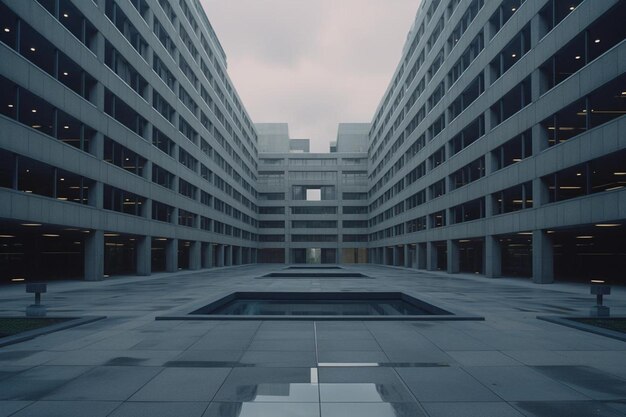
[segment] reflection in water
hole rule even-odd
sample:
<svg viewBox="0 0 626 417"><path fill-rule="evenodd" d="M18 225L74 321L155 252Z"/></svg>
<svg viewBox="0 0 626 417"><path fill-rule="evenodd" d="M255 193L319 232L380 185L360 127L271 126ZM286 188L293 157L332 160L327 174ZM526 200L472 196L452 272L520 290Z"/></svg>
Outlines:
<svg viewBox="0 0 626 417"><path fill-rule="evenodd" d="M402 300L301 300L266 300L236 299L219 308L212 312L213 314L232 315L347 315L373 315L377 316L398 315L420 315L433 314L428 312Z"/></svg>
<svg viewBox="0 0 626 417"><path fill-rule="evenodd" d="M239 385L236 389L237 398L244 402L317 402L319 397L317 384L303 383L261 383L253 385Z"/></svg>

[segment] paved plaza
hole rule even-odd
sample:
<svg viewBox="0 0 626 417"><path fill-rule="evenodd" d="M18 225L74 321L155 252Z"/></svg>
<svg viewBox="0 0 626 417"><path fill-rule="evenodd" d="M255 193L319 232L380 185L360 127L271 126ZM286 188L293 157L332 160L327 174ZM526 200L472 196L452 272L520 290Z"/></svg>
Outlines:
<svg viewBox="0 0 626 417"><path fill-rule="evenodd" d="M586 315L593 301L587 285L559 283L541 286L519 279L489 279L481 276L453 275L407 269L372 266L345 267L348 271L361 272L375 279L294 279L254 277L282 269L285 265L252 265L145 277L114 278L99 282L52 282L43 298L50 315L74 316L105 315L104 320L39 337L29 341L0 348L0 416L188 417L282 417L396 416L463 417L614 417L626 415L626 342L538 320L537 315ZM457 312L483 316L485 321L253 321L155 321L155 317L234 291L400 291ZM0 287L1 315L20 315L33 298L22 286ZM613 314L626 314L626 288L617 288L605 299Z"/></svg>

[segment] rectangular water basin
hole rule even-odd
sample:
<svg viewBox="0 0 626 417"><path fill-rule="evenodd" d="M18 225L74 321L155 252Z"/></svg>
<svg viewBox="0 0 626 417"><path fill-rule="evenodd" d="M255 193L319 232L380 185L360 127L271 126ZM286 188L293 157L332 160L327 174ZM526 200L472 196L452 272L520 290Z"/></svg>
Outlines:
<svg viewBox="0 0 626 417"><path fill-rule="evenodd" d="M258 278L315 278L319 279L330 278L369 278L368 276L361 273L355 272L306 272L289 271L285 272L272 272Z"/></svg>
<svg viewBox="0 0 626 417"><path fill-rule="evenodd" d="M305 320L483 320L482 317L459 315L401 292L234 292L226 296L215 300L205 305L199 304L189 313L155 318L159 320Z"/></svg>

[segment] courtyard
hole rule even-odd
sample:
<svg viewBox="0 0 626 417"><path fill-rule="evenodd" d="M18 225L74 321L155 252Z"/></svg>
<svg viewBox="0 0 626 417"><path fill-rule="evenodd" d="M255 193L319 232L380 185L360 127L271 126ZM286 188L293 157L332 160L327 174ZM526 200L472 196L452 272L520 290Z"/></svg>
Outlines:
<svg viewBox="0 0 626 417"><path fill-rule="evenodd" d="M594 301L586 284L562 283L540 286L526 280L443 273L377 266L343 266L344 271L364 274L366 278L315 278L257 277L284 270L285 265L248 265L141 277L120 277L97 282L62 281L50 283L43 297L49 316L106 316L105 319L0 348L0 416L133 416L262 417L299 416L303 417L366 416L493 417L622 416L626 411L626 342L538 320L537 316L587 315ZM155 320L237 291L292 292L401 292L460 314L484 317L484 321L368 320ZM20 284L0 288L1 315L20 316L33 299ZM616 286L605 300L613 315L626 315L626 288Z"/></svg>

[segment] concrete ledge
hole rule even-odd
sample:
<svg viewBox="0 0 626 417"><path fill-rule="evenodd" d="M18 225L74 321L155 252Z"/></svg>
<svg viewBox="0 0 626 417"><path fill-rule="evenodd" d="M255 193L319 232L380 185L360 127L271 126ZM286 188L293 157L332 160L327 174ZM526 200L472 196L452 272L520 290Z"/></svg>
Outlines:
<svg viewBox="0 0 626 417"><path fill-rule="evenodd" d="M568 317L550 316L537 316L537 319L569 327L588 332L612 338L623 341L626 341L626 333L619 332L597 326L590 325L575 321L577 319L592 319L596 317L582 316L572 316ZM610 317L600 317L599 319L607 320L616 319L626 319L626 316L612 316Z"/></svg>
<svg viewBox="0 0 626 417"><path fill-rule="evenodd" d="M70 317L52 317L48 316L44 318L61 319L67 319L67 321L24 332L11 336L0 338L0 347L18 343L32 339L38 336L44 335L93 322L106 318L106 316L98 316ZM15 316L15 318L25 318L20 316ZM11 317L2 317L5 318L13 318Z"/></svg>

